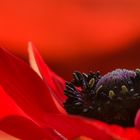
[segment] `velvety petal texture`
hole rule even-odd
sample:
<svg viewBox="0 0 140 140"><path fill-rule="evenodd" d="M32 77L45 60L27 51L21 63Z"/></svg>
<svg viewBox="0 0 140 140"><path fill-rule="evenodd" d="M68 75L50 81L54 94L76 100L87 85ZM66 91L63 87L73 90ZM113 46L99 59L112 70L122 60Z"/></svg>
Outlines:
<svg viewBox="0 0 140 140"><path fill-rule="evenodd" d="M45 138L44 134L39 127L38 127L33 123L32 122L32 121L27 119L23 117L17 116L11 116L7 117L0 121L0 129L12 135L24 140L43 140L41 139ZM49 139L49 134L48 137Z"/></svg>
<svg viewBox="0 0 140 140"><path fill-rule="evenodd" d="M7 117L0 121L0 129L4 131L9 134L10 134L23 140L63 140L63 137L57 134L55 130L51 128L47 127L46 129L43 129L34 123L30 120L24 117L20 116L11 116Z"/></svg>
<svg viewBox="0 0 140 140"><path fill-rule="evenodd" d="M119 140L139 140L140 138L140 131L134 128L123 128L119 126L115 125L110 125L103 123L99 121L93 120L89 120L84 118L72 116L68 116L60 114L61 115L47 115L46 122L47 126L51 126L56 129L66 137L69 139L72 139L76 137L84 135L84 136L97 140L103 140L101 139L112 140L116 139Z"/></svg>
<svg viewBox="0 0 140 140"><path fill-rule="evenodd" d="M15 101L11 99L13 98L9 98L11 97L4 91L3 87L0 86L0 119L2 119L7 116L12 115L20 115L24 116L28 118L28 116L24 111L23 113L23 109L22 111L21 108L14 102Z"/></svg>
<svg viewBox="0 0 140 140"><path fill-rule="evenodd" d="M48 112L55 113L59 113L59 111L55 103L54 102L52 97L51 94L48 93L51 91L48 91L44 83L38 75L25 63L23 61L12 55L4 49L0 48L0 83L6 92L16 103L22 109L31 117L37 121L42 121Z"/></svg>
<svg viewBox="0 0 140 140"><path fill-rule="evenodd" d="M73 139L79 136L83 135L91 138L94 139L102 140L103 138L107 140L112 140L112 136L107 132L106 131L105 129L97 125L94 125L89 123L84 120L77 117L72 117L61 114L62 115L51 115L51 114L47 116L46 121L47 126L50 126L57 130L61 133L67 138L72 140Z"/></svg>

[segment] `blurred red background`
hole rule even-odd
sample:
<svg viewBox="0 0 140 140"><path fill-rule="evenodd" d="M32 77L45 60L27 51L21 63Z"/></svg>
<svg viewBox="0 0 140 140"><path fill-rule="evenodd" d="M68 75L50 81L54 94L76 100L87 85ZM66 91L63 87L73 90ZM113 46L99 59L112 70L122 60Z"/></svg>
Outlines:
<svg viewBox="0 0 140 140"><path fill-rule="evenodd" d="M70 79L71 73L75 70L79 70L85 72L92 70L99 70L104 73L111 70L115 68L128 68L132 69L140 67L140 62L139 64L140 56L140 0L123 0L119 1L103 0L26 0L22 1L16 0L0 0L0 45L5 47L9 49L16 54L27 59L27 42L32 41L36 46L42 54L44 58L51 68L57 72L60 75L67 79Z"/></svg>

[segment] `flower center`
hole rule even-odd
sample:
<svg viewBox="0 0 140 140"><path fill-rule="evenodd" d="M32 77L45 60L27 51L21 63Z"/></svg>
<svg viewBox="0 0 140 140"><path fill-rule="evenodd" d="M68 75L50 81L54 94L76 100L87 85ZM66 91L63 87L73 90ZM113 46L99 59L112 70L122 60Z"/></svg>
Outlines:
<svg viewBox="0 0 140 140"><path fill-rule="evenodd" d="M132 71L124 69L117 69L103 76L101 76L99 72L95 73L91 72L87 74L78 72L74 72L73 75L73 80L70 82L66 82L66 86L65 95L68 97L64 104L64 106L68 113L78 115L89 117L104 121L108 123L119 124L123 126L133 126L134 122L134 119L137 111L140 107L140 71L138 68L136 71Z"/></svg>
<svg viewBox="0 0 140 140"><path fill-rule="evenodd" d="M97 93L101 93L103 92L107 94L109 94L109 92L114 92L114 95L121 96L122 96L129 91L134 90L134 87L132 79L136 77L136 73L133 71L128 70L124 69L115 69L117 70L108 73L102 77L101 78L97 84L95 88L95 89Z"/></svg>

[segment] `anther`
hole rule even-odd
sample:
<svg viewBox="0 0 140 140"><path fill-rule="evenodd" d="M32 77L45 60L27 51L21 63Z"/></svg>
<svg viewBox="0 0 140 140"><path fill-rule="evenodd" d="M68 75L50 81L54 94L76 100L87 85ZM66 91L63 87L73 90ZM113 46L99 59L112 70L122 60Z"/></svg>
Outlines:
<svg viewBox="0 0 140 140"><path fill-rule="evenodd" d="M84 113L88 112L88 110L89 109L85 108L83 110Z"/></svg>
<svg viewBox="0 0 140 140"><path fill-rule="evenodd" d="M81 102L77 102L73 105L79 106L83 104Z"/></svg>
<svg viewBox="0 0 140 140"><path fill-rule="evenodd" d="M99 92L103 87L101 84L100 87L96 90L96 94L100 93Z"/></svg>
<svg viewBox="0 0 140 140"><path fill-rule="evenodd" d="M93 78L88 82L90 83L88 83L90 88L94 88L93 87L95 83L95 79Z"/></svg>
<svg viewBox="0 0 140 140"><path fill-rule="evenodd" d="M138 68L134 71L138 74L140 74L140 69Z"/></svg>
<svg viewBox="0 0 140 140"><path fill-rule="evenodd" d="M99 107L97 109L99 113L101 111L101 107Z"/></svg>
<svg viewBox="0 0 140 140"><path fill-rule="evenodd" d="M125 95L129 92L126 86L124 85L122 85L121 88L121 94Z"/></svg>
<svg viewBox="0 0 140 140"><path fill-rule="evenodd" d="M111 99L115 96L115 92L112 90L110 90L109 93L109 98Z"/></svg>
<svg viewBox="0 0 140 140"><path fill-rule="evenodd" d="M139 76L140 78L140 69L138 67L135 71L138 78Z"/></svg>
<svg viewBox="0 0 140 140"><path fill-rule="evenodd" d="M134 89L132 89L134 88L130 89L130 93L134 93Z"/></svg>

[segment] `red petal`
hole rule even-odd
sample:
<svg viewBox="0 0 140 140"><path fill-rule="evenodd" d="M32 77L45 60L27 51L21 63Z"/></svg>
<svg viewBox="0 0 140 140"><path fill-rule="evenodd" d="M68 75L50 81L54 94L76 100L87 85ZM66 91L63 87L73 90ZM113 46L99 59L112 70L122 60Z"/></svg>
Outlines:
<svg viewBox="0 0 140 140"><path fill-rule="evenodd" d="M8 117L0 121L0 129L5 132L9 134L14 136L23 140L52 140L50 139L57 140L62 140L62 137L61 137L55 133L56 132L52 129L47 127L45 130L45 131L39 127L39 126L35 124L30 120L26 119L25 117L17 116L11 116L9 117Z"/></svg>
<svg viewBox="0 0 140 140"><path fill-rule="evenodd" d="M140 110L138 110L135 118L135 126L139 131L140 129Z"/></svg>
<svg viewBox="0 0 140 140"><path fill-rule="evenodd" d="M35 66L37 71L39 71L40 74L43 78L47 86L55 95L53 95L60 103L62 105L66 98L64 95L65 83L65 81L54 73L54 72L50 70L50 69L45 63L39 53L35 48L35 46L34 48L31 42L29 44L29 53L31 65L34 65Z"/></svg>
<svg viewBox="0 0 140 140"><path fill-rule="evenodd" d="M84 136L83 135L90 138L100 140L104 139L107 140L112 140L112 136L106 132L105 128L102 127L97 125L98 124L91 124L87 121L85 119L77 118L79 117L74 117L63 115L50 115L48 114L46 118L46 122L47 126L51 127L57 130L61 133L66 137L69 139L73 139L80 136Z"/></svg>
<svg viewBox="0 0 140 140"><path fill-rule="evenodd" d="M129 140L136 140L140 139L140 132L133 128L123 128L119 126L113 125L113 126L97 121L93 120L89 120L82 118L73 116L59 115L48 115L46 119L46 122L47 126L51 126L52 128L56 129L66 137L68 137L68 139L72 139L80 136L84 136L97 140L104 140L102 139L109 140L115 139Z"/></svg>
<svg viewBox="0 0 140 140"><path fill-rule="evenodd" d="M107 129L109 130L107 131L112 132L113 137L117 139L118 137L118 139L127 140L140 140L140 133L137 129L133 128L123 128L119 126L111 126L111 127Z"/></svg>
<svg viewBox="0 0 140 140"><path fill-rule="evenodd" d="M107 132L112 135L112 136L114 139L123 140L139 140L140 138L140 133L137 129L133 128L125 128L118 125L109 125L105 123L97 121L91 121L90 123L94 125L98 125L96 126L101 127L107 130L105 131Z"/></svg>
<svg viewBox="0 0 140 140"><path fill-rule="evenodd" d="M28 117L19 107L7 94L0 85L0 119L1 119L9 115L21 115L27 117Z"/></svg>
<svg viewBox="0 0 140 140"><path fill-rule="evenodd" d="M51 96L48 92L49 92L46 88L46 86L42 80L38 76L28 65L19 59L10 54L4 50L2 49L0 49L0 83L9 96L11 96L14 101L18 104L18 106L22 108L24 112L28 113L31 117L35 119L42 120L45 116L46 112L50 112L59 113L59 111ZM46 101L47 99L47 103Z"/></svg>

